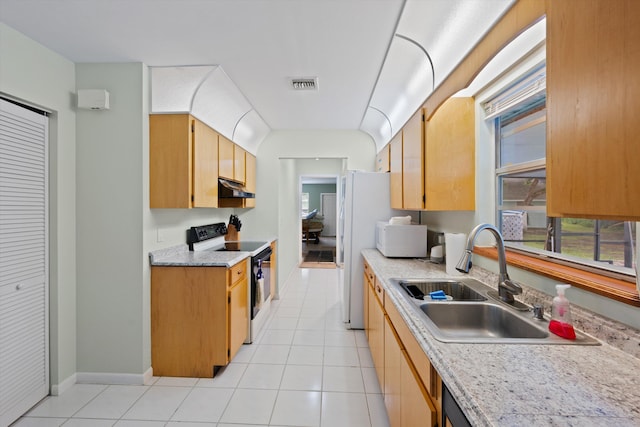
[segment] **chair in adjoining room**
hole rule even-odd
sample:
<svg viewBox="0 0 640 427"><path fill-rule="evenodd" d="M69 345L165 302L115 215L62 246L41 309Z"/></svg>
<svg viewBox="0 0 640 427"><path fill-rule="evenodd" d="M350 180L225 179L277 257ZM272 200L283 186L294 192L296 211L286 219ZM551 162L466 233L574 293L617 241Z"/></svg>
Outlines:
<svg viewBox="0 0 640 427"><path fill-rule="evenodd" d="M307 214L302 216L302 237L308 244L310 239L314 239L314 243L318 244L320 240L320 234L324 227L323 221L324 219L322 215L319 215L316 208Z"/></svg>

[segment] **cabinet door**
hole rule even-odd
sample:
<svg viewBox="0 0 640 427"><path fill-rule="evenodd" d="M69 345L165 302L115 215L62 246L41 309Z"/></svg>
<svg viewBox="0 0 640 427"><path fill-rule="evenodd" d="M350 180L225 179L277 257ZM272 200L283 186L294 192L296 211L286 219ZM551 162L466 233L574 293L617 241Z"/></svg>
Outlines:
<svg viewBox="0 0 640 427"><path fill-rule="evenodd" d="M390 171L390 145L388 144L383 147L383 149L376 155L376 172L385 173Z"/></svg>
<svg viewBox="0 0 640 427"><path fill-rule="evenodd" d="M403 209L418 210L423 209L424 189L423 160L424 156L423 117L423 112L421 108L417 113L412 116L403 128L402 134L403 144L403 172L402 176L403 188Z"/></svg>
<svg viewBox="0 0 640 427"><path fill-rule="evenodd" d="M153 266L151 270L151 354L154 373L159 376L213 377L213 366L223 366L227 364L228 356L227 322L228 316L227 269L223 267L173 267Z"/></svg>
<svg viewBox="0 0 640 427"><path fill-rule="evenodd" d="M426 390L416 372L406 352L402 350L400 360L401 406L401 425L406 427L417 426L435 426L438 424L437 415L437 411L432 403Z"/></svg>
<svg viewBox="0 0 640 427"><path fill-rule="evenodd" d="M385 406L391 427L398 427L402 426L401 421L401 360L403 356L399 341L391 324L388 317L385 316L384 329L384 390L383 388Z"/></svg>
<svg viewBox="0 0 640 427"><path fill-rule="evenodd" d="M546 143L547 193L547 215L557 217L587 217L640 221L640 193L637 186L640 181L640 142L640 122L637 117L640 106L640 53L637 42L640 38L640 2L633 0L597 0L586 2L547 1L547 83L547 139Z"/></svg>
<svg viewBox="0 0 640 427"><path fill-rule="evenodd" d="M198 120L193 119L194 130L193 135L193 207L218 207L218 134L212 129Z"/></svg>
<svg viewBox="0 0 640 427"><path fill-rule="evenodd" d="M402 132L399 132L391 141L389 144L390 156L390 186L391 208L396 209L403 209L403 149Z"/></svg>
<svg viewBox="0 0 640 427"><path fill-rule="evenodd" d="M219 171L219 177L228 179L235 180L234 173L234 155L235 145L233 142L222 135L219 135L219 149L218 153Z"/></svg>
<svg viewBox="0 0 640 427"><path fill-rule="evenodd" d="M192 182L192 142L191 117L186 114L149 115L149 168L150 190L150 208L191 208Z"/></svg>
<svg viewBox="0 0 640 427"><path fill-rule="evenodd" d="M246 177L245 173L246 169L246 161L245 156L246 152L243 148L236 144L234 144L234 180L240 182L244 184L246 181Z"/></svg>
<svg viewBox="0 0 640 427"><path fill-rule="evenodd" d="M450 98L437 110L433 116L425 125L425 182L424 180L426 205L426 210L475 210L475 123L474 102L473 98Z"/></svg>
<svg viewBox="0 0 640 427"><path fill-rule="evenodd" d="M374 288L370 287L369 300L369 345L376 372L381 389L384 389L384 312L381 304L378 300L375 288L378 286L374 284Z"/></svg>
<svg viewBox="0 0 640 427"><path fill-rule="evenodd" d="M248 283L246 274L243 279L237 282L230 288L228 301L229 309L229 361L233 358L246 339L249 319L248 314Z"/></svg>
<svg viewBox="0 0 640 427"><path fill-rule="evenodd" d="M256 157L250 153L246 152L245 155L246 166L245 167L245 187L249 192L256 193ZM245 199L244 207L256 207L255 198L251 199Z"/></svg>

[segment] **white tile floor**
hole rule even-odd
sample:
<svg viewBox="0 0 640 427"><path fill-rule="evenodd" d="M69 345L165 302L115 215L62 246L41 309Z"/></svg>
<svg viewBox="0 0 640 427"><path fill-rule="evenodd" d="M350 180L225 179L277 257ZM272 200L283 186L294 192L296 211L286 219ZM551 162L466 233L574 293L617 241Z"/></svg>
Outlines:
<svg viewBox="0 0 640 427"><path fill-rule="evenodd" d="M325 269L298 269L287 282L280 300L274 301L271 318L255 344L243 346L231 363L211 379L155 377L152 385L136 386L77 384L60 396L47 398L14 424L19 427L61 426L78 427L94 426L141 427L227 427L272 426L388 427L388 422L383 400L364 332L347 330L341 320L337 270Z"/></svg>

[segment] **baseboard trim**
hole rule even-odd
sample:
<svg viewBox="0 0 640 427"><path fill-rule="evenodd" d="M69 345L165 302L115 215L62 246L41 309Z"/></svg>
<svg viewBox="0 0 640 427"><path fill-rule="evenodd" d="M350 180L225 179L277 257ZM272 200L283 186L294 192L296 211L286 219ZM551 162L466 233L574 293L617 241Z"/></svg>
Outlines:
<svg viewBox="0 0 640 427"><path fill-rule="evenodd" d="M150 367L147 371L142 374L109 373L81 372L77 374L77 383L82 384L97 384L120 385L143 385L152 383L153 371Z"/></svg>
<svg viewBox="0 0 640 427"><path fill-rule="evenodd" d="M50 387L50 394L53 396L59 396L74 385L77 381L77 375L78 374L74 373L58 384L55 384Z"/></svg>

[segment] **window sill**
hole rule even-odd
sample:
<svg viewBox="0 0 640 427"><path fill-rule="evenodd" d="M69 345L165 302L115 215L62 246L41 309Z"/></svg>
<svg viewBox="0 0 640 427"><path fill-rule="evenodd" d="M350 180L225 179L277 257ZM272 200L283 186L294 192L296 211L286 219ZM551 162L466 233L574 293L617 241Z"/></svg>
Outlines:
<svg viewBox="0 0 640 427"><path fill-rule="evenodd" d="M506 249L506 256L507 264L566 283L571 285L633 306L640 307L640 297L634 283L560 264L547 259L540 259ZM495 247L480 247L476 246L473 253L490 259L497 260L497 251Z"/></svg>

